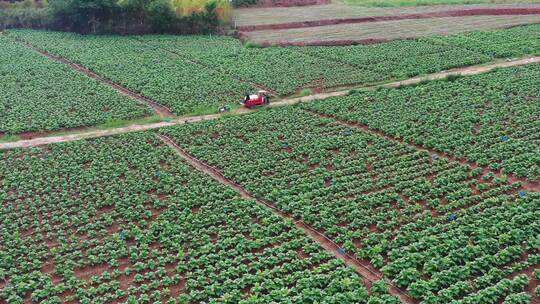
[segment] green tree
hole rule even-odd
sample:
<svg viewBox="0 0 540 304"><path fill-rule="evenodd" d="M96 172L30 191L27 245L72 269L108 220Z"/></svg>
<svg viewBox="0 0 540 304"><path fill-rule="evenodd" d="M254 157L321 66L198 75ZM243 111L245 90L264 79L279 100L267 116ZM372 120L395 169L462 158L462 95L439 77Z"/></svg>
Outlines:
<svg viewBox="0 0 540 304"><path fill-rule="evenodd" d="M49 0L49 10L56 23L59 27L82 33L96 33L102 25L108 22L118 8L117 3L113 0Z"/></svg>

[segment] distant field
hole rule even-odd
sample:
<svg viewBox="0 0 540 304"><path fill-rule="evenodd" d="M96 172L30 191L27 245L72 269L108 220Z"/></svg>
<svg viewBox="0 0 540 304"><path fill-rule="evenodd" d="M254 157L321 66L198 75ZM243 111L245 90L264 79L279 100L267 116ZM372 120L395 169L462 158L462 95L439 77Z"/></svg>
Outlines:
<svg viewBox="0 0 540 304"><path fill-rule="evenodd" d="M487 30L540 22L540 15L528 15L524 16L490 16L456 17L425 19L416 19L393 21L387 21L374 23L346 24L293 29L256 31L247 33L248 40L258 43L265 43L270 45L293 44L317 44L326 42L341 41L384 40L389 40L439 35L447 35L480 30Z"/></svg>
<svg viewBox="0 0 540 304"><path fill-rule="evenodd" d="M214 110L222 103L236 104L246 92L262 87L283 96L297 93L305 87L318 91L344 86L364 85L416 76L452 68L489 62L496 58L518 57L540 53L539 25L496 31L471 33L466 35L440 36L365 46L333 47L286 47L252 48L245 47L239 40L223 36L176 36L154 35L139 37L82 36L64 33L37 31L10 31L10 35L26 41L36 47L87 67L102 76L169 107L176 115L195 114L200 108Z"/></svg>
<svg viewBox="0 0 540 304"><path fill-rule="evenodd" d="M449 4L478 4L487 3L491 4L508 3L540 3L540 0L527 0L521 1L517 0L341 0L348 5L365 6L388 7L417 6L427 6Z"/></svg>
<svg viewBox="0 0 540 304"><path fill-rule="evenodd" d="M303 7L290 7L286 8L282 7L268 8L251 8L235 9L234 14L235 25L239 27L244 26L270 24L277 24L293 22L299 22L332 19L337 19L372 16L385 16L402 14L425 13L440 11L487 8L498 8L502 9L509 8L540 8L540 5L534 4L508 4L486 5L448 5L413 7L387 7L383 8L377 7L362 7L348 6L337 3L336 4L322 5Z"/></svg>

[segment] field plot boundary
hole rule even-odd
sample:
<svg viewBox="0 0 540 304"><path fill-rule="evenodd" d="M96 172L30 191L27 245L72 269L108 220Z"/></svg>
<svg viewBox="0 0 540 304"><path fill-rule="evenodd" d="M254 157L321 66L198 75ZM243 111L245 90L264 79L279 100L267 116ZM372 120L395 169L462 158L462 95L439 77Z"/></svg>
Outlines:
<svg viewBox="0 0 540 304"><path fill-rule="evenodd" d="M348 266L353 268L364 280L364 284L371 289L371 283L383 279L382 273L371 265L365 262L360 261L346 252L340 253L343 249L330 239L312 227L300 220L296 220L293 216L280 210L272 203L262 198L253 195L240 185L226 177L220 170L205 163L188 153L167 136L160 134L155 134L159 138L192 166L196 169L210 176L221 183L233 189L239 193L242 198L254 200L259 204L269 209L275 214L285 220L293 221L295 226L300 229L307 235L327 251L331 253L337 258L341 260ZM399 297L402 302L412 304L418 302L409 297L406 293L386 280L389 285L389 290L392 295Z"/></svg>
<svg viewBox="0 0 540 304"><path fill-rule="evenodd" d="M134 99L141 104L147 105L153 109L155 113L161 117L175 117L171 110L164 106L149 98L134 92L112 81L106 79L87 68L81 65L74 63L67 59L62 57L53 55L30 44L21 40L11 38L15 41L26 47L47 58L66 65L78 72L82 73L91 78L113 89L123 95ZM7 37L11 37L8 34Z"/></svg>
<svg viewBox="0 0 540 304"><path fill-rule="evenodd" d="M426 151L431 155L437 155L438 158L445 158L451 161L460 163L468 166L472 169L481 168L484 174L490 172L500 178L502 174L491 169L487 166L478 165L477 163L462 159L456 157L421 145L406 141L402 139L387 134L377 129L375 129L365 124L347 121L334 116L322 113L309 109L304 109L306 112L320 117L329 118L342 125L352 128L361 129L391 141L408 145L420 151ZM519 178L509 173L505 173L508 179L508 183L520 182L522 189L532 192L536 192L540 191L540 183L527 181L525 178Z"/></svg>
<svg viewBox="0 0 540 304"><path fill-rule="evenodd" d="M274 24L252 25L240 26L236 29L241 32L248 32L266 30L276 30L315 27L343 24L370 23L388 21L394 21L410 19L423 19L449 17L489 16L531 15L540 14L540 8L472 8L474 9L446 10L433 12L405 14L382 16L372 16L352 18L339 18L318 20L294 22L290 22Z"/></svg>
<svg viewBox="0 0 540 304"><path fill-rule="evenodd" d="M44 136L26 140L21 140L10 142L0 143L0 150L33 147L55 143L75 141L85 139L149 130L170 126L184 124L206 120L213 120L228 115L240 115L250 113L258 110L249 110L245 108L237 108L226 114L213 114L207 115L178 117L168 122L163 122L147 124L136 124L126 127L115 128L107 130L78 130L73 134L54 136ZM528 57L517 60L507 61L453 69L423 76L419 76L404 80L387 83L357 87L352 86L349 88L337 91L315 94L310 96L289 98L270 103L269 107L277 107L298 104L305 102L309 102L333 97L346 95L357 89L370 89L380 87L394 88L399 86L416 84L421 82L442 79L452 75L458 75L465 76L478 74L488 72L494 69L508 67L540 63L540 56L535 57Z"/></svg>

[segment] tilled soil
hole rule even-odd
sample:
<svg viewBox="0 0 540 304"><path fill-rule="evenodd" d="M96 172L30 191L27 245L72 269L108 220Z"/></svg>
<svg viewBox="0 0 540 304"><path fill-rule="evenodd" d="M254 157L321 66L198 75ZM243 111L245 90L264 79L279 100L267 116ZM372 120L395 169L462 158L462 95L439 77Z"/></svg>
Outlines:
<svg viewBox="0 0 540 304"><path fill-rule="evenodd" d="M342 24L367 23L412 19L423 19L449 17L480 16L498 16L521 15L529 15L540 14L540 8L480 8L476 9L445 10L434 12L380 16L372 16L348 18L338 18L318 20L272 24L253 25L241 26L237 28L240 32L245 32L267 30L290 29L333 25Z"/></svg>
<svg viewBox="0 0 540 304"><path fill-rule="evenodd" d="M274 29L240 32L237 36L244 40L248 40L266 47L271 46L320 46L366 44L381 43L395 40L412 39L423 37L447 35L455 35L475 31L488 31L536 23L540 22L540 14L529 14L527 15L484 15L462 16L448 16L432 18L387 20L380 20L376 22L350 23L343 23L321 26L317 26L283 29Z"/></svg>

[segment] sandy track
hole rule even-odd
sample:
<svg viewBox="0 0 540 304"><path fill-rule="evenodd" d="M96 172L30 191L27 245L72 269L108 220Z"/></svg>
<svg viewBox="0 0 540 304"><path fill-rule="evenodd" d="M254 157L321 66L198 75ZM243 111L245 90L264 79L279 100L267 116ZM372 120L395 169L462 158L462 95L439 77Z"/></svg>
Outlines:
<svg viewBox="0 0 540 304"><path fill-rule="evenodd" d="M106 130L95 130L83 131L68 135L45 137L40 137L27 140L21 140L13 142L0 143L0 150L34 147L44 145L55 143L73 141L84 139L155 129L170 126L206 120L216 119L223 116L222 114L213 114L198 116L177 118L168 122L164 122L141 125L136 125ZM488 72L494 69L499 68L523 65L540 63L540 56L538 57L529 57L517 60L503 62L499 62L486 65L463 67L424 76L415 77L410 79L378 85L363 87L364 88L386 87L390 88L413 84L428 80L444 79L450 75L473 75ZM324 99L332 97L341 96L349 94L352 88L333 92L316 94L304 97L289 98L272 103L267 107L275 107L284 106ZM239 115L253 112L255 110L249 110L245 108L238 108L232 110L229 115Z"/></svg>
<svg viewBox="0 0 540 304"><path fill-rule="evenodd" d="M197 116L174 120L170 122L163 122L140 125L132 125L127 127L123 127L105 130L95 130L79 133L59 136L43 137L0 144L0 150L4 149L25 148L33 147L55 143L74 141L85 139L108 136L133 132L143 131L187 123L215 119L219 117L219 114L212 114L214 115Z"/></svg>
<svg viewBox="0 0 540 304"><path fill-rule="evenodd" d="M430 81L444 79L449 76L454 75L467 76L485 73L498 68L504 68L508 67L540 63L540 56L534 57L527 57L520 59L473 66L462 67L423 76L418 76L404 80L391 82L378 85L359 87L359 89L364 88L375 88L379 87L394 88L401 86L416 84L425 81ZM332 92L316 94L304 97L290 98L279 102L280 105L286 105L323 99L337 96L341 96L349 94L354 89L354 85L351 89L343 90ZM275 103L270 106L276 106L279 105Z"/></svg>
<svg viewBox="0 0 540 304"><path fill-rule="evenodd" d="M360 261L353 256L343 251L337 244L309 225L300 220L296 220L292 215L283 212L276 207L275 204L264 199L253 195L240 185L224 176L219 170L201 161L188 153L169 138L163 135L155 135L158 137L181 157L196 169L210 176L221 183L233 189L239 193L242 198L256 201L259 204L269 209L276 215L287 221L291 221L308 236L326 250L355 270L364 280L364 284L369 288L373 282L383 279L383 274L366 261ZM408 296L408 295L388 281L390 293L400 298L403 303L408 303L412 304L418 302Z"/></svg>

